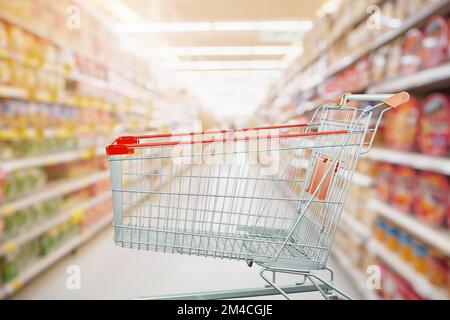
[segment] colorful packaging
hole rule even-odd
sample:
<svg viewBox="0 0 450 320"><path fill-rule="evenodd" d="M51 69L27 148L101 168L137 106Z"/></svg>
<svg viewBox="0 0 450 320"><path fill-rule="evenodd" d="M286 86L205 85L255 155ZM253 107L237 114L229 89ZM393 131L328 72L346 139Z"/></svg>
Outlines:
<svg viewBox="0 0 450 320"><path fill-rule="evenodd" d="M447 284L448 267L447 263L447 259L445 255L437 251L438 250L431 249L429 253L428 260L428 278L430 282L434 285L441 287L445 287Z"/></svg>
<svg viewBox="0 0 450 320"><path fill-rule="evenodd" d="M393 251L397 251L400 247L400 230L395 227L389 226L387 228L387 233L386 244L389 249Z"/></svg>
<svg viewBox="0 0 450 320"><path fill-rule="evenodd" d="M412 237L408 234L404 232L400 232L400 254L403 260L408 261L406 262L411 262L413 258L413 241Z"/></svg>
<svg viewBox="0 0 450 320"><path fill-rule="evenodd" d="M449 148L450 142L450 97L447 95L436 93L426 98L421 111L421 117L419 124L418 146L421 152L437 156L441 156L446 154Z"/></svg>
<svg viewBox="0 0 450 320"><path fill-rule="evenodd" d="M438 65L444 61L447 57L448 47L449 43L448 42L448 32L449 34L447 21L442 17L437 16L430 19L424 30L423 36L422 47L422 60L424 67L433 67Z"/></svg>
<svg viewBox="0 0 450 320"><path fill-rule="evenodd" d="M415 197L414 196L414 192L416 185L416 171L411 168L399 166L395 170L393 178L392 204L397 208L402 211L408 213L412 212L412 209Z"/></svg>
<svg viewBox="0 0 450 320"><path fill-rule="evenodd" d="M427 246L423 244L416 241L414 241L413 244L414 252L413 259L413 263L414 269L418 272L422 274L426 274L427 272L427 266L428 248Z"/></svg>
<svg viewBox="0 0 450 320"><path fill-rule="evenodd" d="M448 195L450 192L450 185L447 176L433 173L428 173L424 172L419 175L417 187L416 197L414 205L415 213L424 221L433 226L442 226L445 222L449 213L449 208Z"/></svg>
<svg viewBox="0 0 450 320"><path fill-rule="evenodd" d="M391 198L392 186L392 180L394 168L394 166L388 163L380 163L378 171L377 180L377 193L380 200L387 202L389 202Z"/></svg>
<svg viewBox="0 0 450 320"><path fill-rule="evenodd" d="M404 151L410 151L414 149L416 142L418 131L418 125L420 118L420 109L418 100L415 97L411 97L409 101L400 107L390 111L386 116L385 129L383 132L383 138L387 146Z"/></svg>
<svg viewBox="0 0 450 320"><path fill-rule="evenodd" d="M400 63L401 65L401 74L406 75L411 74L417 72L422 66L422 54L421 56L422 48L423 36L420 30L416 29L412 29L408 31L403 40L402 47L402 55Z"/></svg>

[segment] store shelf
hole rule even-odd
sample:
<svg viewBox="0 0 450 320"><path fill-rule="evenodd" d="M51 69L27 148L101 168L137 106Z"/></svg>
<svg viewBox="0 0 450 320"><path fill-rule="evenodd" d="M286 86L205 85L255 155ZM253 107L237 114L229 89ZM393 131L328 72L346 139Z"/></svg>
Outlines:
<svg viewBox="0 0 450 320"><path fill-rule="evenodd" d="M74 208L70 209L65 212L58 214L49 220L37 225L36 227L30 230L25 230L19 235L11 239L6 240L0 247L0 256L10 253L15 252L17 248L37 237L49 230L72 218L76 218L81 215L84 211L97 205L102 203L110 198L111 198L111 191L108 191L101 194L79 205Z"/></svg>
<svg viewBox="0 0 450 320"><path fill-rule="evenodd" d="M5 284L0 290L0 300L12 295L23 287L27 283L40 273L84 243L88 241L91 237L110 224L112 220L112 213L110 213L97 222L92 226L84 231L56 249L47 256L37 261L28 268L22 272L19 276Z"/></svg>
<svg viewBox="0 0 450 320"><path fill-rule="evenodd" d="M345 224L356 234L362 239L366 239L370 238L371 234L371 230L365 225L350 214L344 210L342 213L341 218L344 223Z"/></svg>
<svg viewBox="0 0 450 320"><path fill-rule="evenodd" d="M379 296L376 294L374 290L370 290L367 286L367 278L363 272L355 267L348 259L345 253L338 249L333 248L332 255L335 260L346 273L365 300L380 300Z"/></svg>
<svg viewBox="0 0 450 320"><path fill-rule="evenodd" d="M328 71L324 78L328 78L349 67L366 55L371 52L394 40L412 28L421 26L427 19L438 12L441 14L447 13L450 9L450 1L446 0L439 0L426 6L417 13L405 19L399 28L393 29L383 33L381 36L371 43L368 47L361 51L348 56L343 59Z"/></svg>
<svg viewBox="0 0 450 320"><path fill-rule="evenodd" d="M374 148L365 156L368 158L373 160L387 162L395 164L407 166L412 167L416 169L435 172L447 175L450 175L450 158L439 157L416 153L408 152L397 151L389 149L381 148Z"/></svg>
<svg viewBox="0 0 450 320"><path fill-rule="evenodd" d="M372 240L368 245L368 249L380 258L395 271L409 282L417 292L425 298L439 300L445 300L449 299L446 289L442 289L434 286L422 275L416 271L415 271L413 267L405 262L397 255L375 240Z"/></svg>
<svg viewBox="0 0 450 320"><path fill-rule="evenodd" d="M390 80L385 80L381 83L373 85L366 90L370 93L397 92L405 90L422 90L431 89L436 90L449 87L450 83L450 62L437 67L420 71L407 76L400 76Z"/></svg>
<svg viewBox="0 0 450 320"><path fill-rule="evenodd" d="M448 256L450 256L450 231L440 228L435 228L430 226L416 218L413 214L404 213L389 205L379 200L374 199L369 202L369 207L383 217L393 222L398 225L403 229L444 253Z"/></svg>
<svg viewBox="0 0 450 320"><path fill-rule="evenodd" d="M34 167L55 165L56 164L68 162L75 160L95 157L97 155L101 155L105 152L103 148L94 149L92 148L86 148L86 149L70 151L60 153L29 157L21 159L15 159L3 161L0 165L0 171L8 173L18 170L23 169Z"/></svg>
<svg viewBox="0 0 450 320"><path fill-rule="evenodd" d="M0 98L20 99L24 99L28 96L28 92L24 89L15 87L7 86L0 85Z"/></svg>
<svg viewBox="0 0 450 320"><path fill-rule="evenodd" d="M104 171L98 172L87 176L58 183L53 184L49 186L46 186L38 192L30 194L19 199L13 202L5 204L0 207L0 216L9 214L13 212L27 207L36 203L42 202L50 199L60 195L66 194L90 185L94 183L105 179L109 177L109 171Z"/></svg>
<svg viewBox="0 0 450 320"><path fill-rule="evenodd" d="M373 184L373 178L362 173L356 172L355 172L353 176L352 182L362 187L371 187Z"/></svg>
<svg viewBox="0 0 450 320"><path fill-rule="evenodd" d="M329 39L326 44L322 49L318 50L314 53L310 59L307 59L307 62L295 72L286 80L285 84L286 84L296 77L298 74L305 70L306 67L314 63L335 45L342 37L346 35L351 28L363 21L367 18L369 14L366 9L365 9L354 16L352 20L348 20L345 26L340 29L332 30ZM373 5L381 6L387 0L374 0L366 6ZM338 30L339 32L335 31Z"/></svg>

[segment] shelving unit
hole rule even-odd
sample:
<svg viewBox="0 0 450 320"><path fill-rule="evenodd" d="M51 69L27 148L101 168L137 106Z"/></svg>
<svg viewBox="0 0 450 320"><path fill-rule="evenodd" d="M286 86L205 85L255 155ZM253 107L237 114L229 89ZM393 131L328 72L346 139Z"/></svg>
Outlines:
<svg viewBox="0 0 450 320"><path fill-rule="evenodd" d="M44 166L48 166L72 161L80 159L92 158L93 157L104 154L104 148L84 148L86 149L76 150L39 156L29 157L4 161L0 165L0 171L3 171L5 173L9 173L18 170L34 167Z"/></svg>
<svg viewBox="0 0 450 320"><path fill-rule="evenodd" d="M389 220L400 226L410 233L426 242L430 245L438 249L450 257L450 231L442 228L435 228L426 224L425 222L421 221L411 213L405 213L377 199L373 199L369 204L369 207L380 215L380 216Z"/></svg>
<svg viewBox="0 0 450 320"><path fill-rule="evenodd" d="M349 226L352 231L356 234L363 239L368 239L371 235L372 234L370 229L365 225L350 214L344 210L343 214L342 212L341 218L345 225Z"/></svg>
<svg viewBox="0 0 450 320"><path fill-rule="evenodd" d="M374 240L368 244L368 249L375 254L394 270L403 277L413 286L416 291L424 297L430 299L441 300L441 299L445 300L449 298L445 289L439 288L432 285L430 283L425 277L413 269L410 265L405 262L397 255L376 241Z"/></svg>
<svg viewBox="0 0 450 320"><path fill-rule="evenodd" d="M23 287L27 283L39 274L44 271L56 262L89 240L93 236L111 223L112 218L112 213L107 215L92 226L73 238L69 240L45 257L37 261L22 272L14 279L5 284L0 290L0 299L4 299L12 295Z"/></svg>
<svg viewBox="0 0 450 320"><path fill-rule="evenodd" d="M16 251L17 248L33 239L37 238L39 236L54 227L57 226L66 221L73 218L77 218L83 215L84 211L97 205L111 198L111 191L106 192L88 200L81 204L64 212L56 214L53 218L38 225L29 230L25 230L19 235L5 241L0 248L0 256Z"/></svg>
<svg viewBox="0 0 450 320"><path fill-rule="evenodd" d="M447 175L450 175L450 159L448 158L439 157L431 156L423 154L408 152L397 151L395 150L383 148L374 148L365 156L368 158L373 160L386 162L401 165L412 167L416 169L435 172Z"/></svg>
<svg viewBox="0 0 450 320"><path fill-rule="evenodd" d="M342 269L345 270L347 275L361 294L365 300L379 300L379 297L374 290L370 290L367 286L367 278L364 273L352 265L344 253L337 249L332 250L332 256Z"/></svg>
<svg viewBox="0 0 450 320"><path fill-rule="evenodd" d="M0 216L9 214L15 211L20 210L36 203L45 201L60 195L66 194L90 185L96 182L109 178L109 171L103 171L94 173L87 176L57 183L46 187L44 190L30 194L10 203L5 204L0 207Z"/></svg>
<svg viewBox="0 0 450 320"><path fill-rule="evenodd" d="M436 67L419 71L411 75L401 76L386 80L380 83L371 86L366 90L370 93L398 92L412 89L422 91L430 89L437 90L443 88L448 88L450 84L450 62Z"/></svg>

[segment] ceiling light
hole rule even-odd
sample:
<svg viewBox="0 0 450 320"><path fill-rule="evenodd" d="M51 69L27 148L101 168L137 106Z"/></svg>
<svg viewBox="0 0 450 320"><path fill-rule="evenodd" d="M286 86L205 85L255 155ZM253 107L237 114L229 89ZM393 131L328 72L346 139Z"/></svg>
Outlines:
<svg viewBox="0 0 450 320"><path fill-rule="evenodd" d="M286 67L286 63L283 61L273 60L263 60L261 61L255 60L251 61L192 61L173 63L166 64L164 67L170 70L224 70L228 69L235 70L258 69L265 70L278 69L282 69Z"/></svg>
<svg viewBox="0 0 450 320"><path fill-rule="evenodd" d="M272 30L283 31L309 31L312 27L312 22L308 20L304 20L300 21L248 21L226 22L192 22L148 23L128 23L117 26L117 31L125 33L151 33L174 32L200 32L223 31L268 31Z"/></svg>
<svg viewBox="0 0 450 320"><path fill-rule="evenodd" d="M302 50L300 46L220 46L216 47L158 47L152 48L147 51L147 54L152 55L165 56L165 55L188 56L232 56L239 55L243 56L252 55L277 55L296 54L300 54Z"/></svg>

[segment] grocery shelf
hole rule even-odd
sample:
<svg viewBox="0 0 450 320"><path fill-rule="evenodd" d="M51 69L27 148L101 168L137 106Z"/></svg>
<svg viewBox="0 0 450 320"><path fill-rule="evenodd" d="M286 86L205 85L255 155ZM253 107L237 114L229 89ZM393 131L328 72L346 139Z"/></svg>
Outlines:
<svg viewBox="0 0 450 320"><path fill-rule="evenodd" d="M27 207L36 203L42 202L50 199L60 195L66 194L73 191L77 190L90 185L94 183L105 179L109 177L109 171L106 170L99 172L83 177L69 180L49 185L41 189L41 191L30 194L10 203L5 204L0 207L0 216L9 214L13 212Z"/></svg>
<svg viewBox="0 0 450 320"><path fill-rule="evenodd" d="M0 300L12 295L23 287L28 282L40 273L87 241L94 235L111 223L112 219L112 213L108 213L96 223L73 238L53 251L48 255L33 264L14 279L5 284L0 290Z"/></svg>
<svg viewBox="0 0 450 320"><path fill-rule="evenodd" d="M430 17L438 12L440 14L444 14L450 11L450 1L446 0L439 0L434 2L433 2L426 6L417 13L405 19L399 28L396 28L383 33L380 37L376 39L365 49L348 56L344 58L334 66L330 68L324 77L325 79L330 77L352 65L366 55L371 52L394 40L412 28L418 27Z"/></svg>
<svg viewBox="0 0 450 320"><path fill-rule="evenodd" d="M413 167L420 170L431 171L447 175L450 175L450 158L445 158L410 152L406 152L383 148L374 147L365 157L374 160L378 161L382 161L406 166Z"/></svg>
<svg viewBox="0 0 450 320"><path fill-rule="evenodd" d="M331 34L330 38L324 46L320 49L316 51L310 59L307 59L307 62L289 77L285 82L286 84L296 77L300 73L308 66L314 63L335 45L337 41L343 37L352 27L358 24L368 17L368 13L366 9L364 9L353 17L353 19L349 20L343 28L339 29L331 30ZM387 0L375 0L367 4L367 6L374 5L381 6Z"/></svg>
<svg viewBox="0 0 450 320"><path fill-rule="evenodd" d="M405 90L418 90L433 89L435 90L448 87L450 84L450 62L433 68L420 71L410 75L404 76L399 76L395 78L387 80L383 80L381 83L371 86L366 90L370 93L397 92Z"/></svg>
<svg viewBox="0 0 450 320"><path fill-rule="evenodd" d="M362 271L356 268L348 259L345 253L339 249L333 248L331 252L334 259L340 266L342 270L344 270L347 275L351 280L360 293L361 293L365 300L380 300L379 296L374 291L369 289L366 284L367 282L367 278Z"/></svg>
<svg viewBox="0 0 450 320"><path fill-rule="evenodd" d="M342 213L341 218L344 223L345 224L351 228L358 236L364 239L368 239L371 235L371 230L365 225L350 214L344 210Z"/></svg>
<svg viewBox="0 0 450 320"><path fill-rule="evenodd" d="M355 172L353 176L352 182L362 187L368 187L372 186L374 182L372 177L369 176L365 174L359 172Z"/></svg>
<svg viewBox="0 0 450 320"><path fill-rule="evenodd" d="M396 254L388 249L383 245L375 240L371 240L368 245L368 249L380 258L396 272L407 280L419 294L426 298L440 300L445 300L449 299L446 289L439 288L431 284L426 277L414 270L414 268L403 260Z"/></svg>
<svg viewBox="0 0 450 320"><path fill-rule="evenodd" d="M0 171L7 173L22 169L31 168L31 167L48 166L80 159L95 157L97 155L101 155L105 152L103 148L87 148L83 149L63 152L59 153L28 157L19 159L15 159L3 161L0 165Z"/></svg>
<svg viewBox="0 0 450 320"><path fill-rule="evenodd" d="M147 90L151 91L155 93L159 93L159 91L155 89L155 86L146 85L149 81L136 74L133 73L128 70L125 70L117 66L111 64L105 61L100 61L94 56L88 54L84 52L79 48L75 48L67 45L67 44L44 33L31 26L27 23L11 15L4 12L0 12L0 19L19 27L25 30L30 33L47 40L59 47L71 53L75 53L88 58L92 60L101 65L105 66L114 71L123 78L133 83L138 85Z"/></svg>
<svg viewBox="0 0 450 320"><path fill-rule="evenodd" d="M435 228L426 224L427 223L421 221L412 214L402 212L399 210L377 199L372 199L369 203L369 207L383 217L390 220L408 232L421 239L425 242L446 254L448 256L450 256L450 231L440 228Z"/></svg>
<svg viewBox="0 0 450 320"><path fill-rule="evenodd" d="M9 86L0 85L0 96L1 98L22 99L26 98L28 96L28 92L24 89L15 87Z"/></svg>
<svg viewBox="0 0 450 320"><path fill-rule="evenodd" d="M108 189L108 191L101 194L79 205L74 208L70 209L65 212L58 214L49 220L37 225L36 227L30 230L24 230L23 233L11 239L7 239L0 247L0 256L13 252L22 245L39 236L52 228L57 226L66 221L73 218L77 218L82 215L84 211L101 203L111 198L111 193Z"/></svg>

